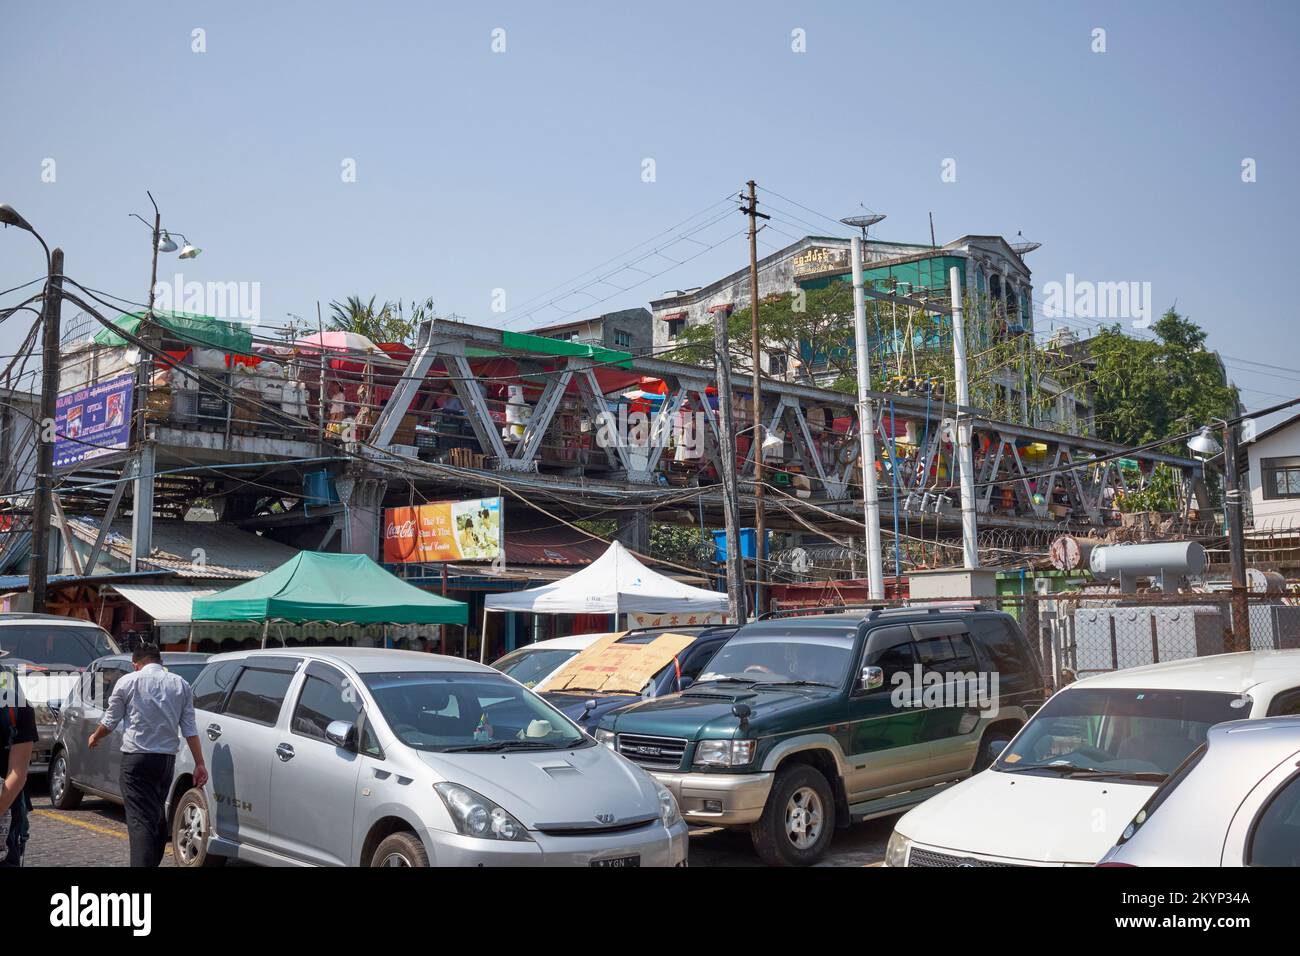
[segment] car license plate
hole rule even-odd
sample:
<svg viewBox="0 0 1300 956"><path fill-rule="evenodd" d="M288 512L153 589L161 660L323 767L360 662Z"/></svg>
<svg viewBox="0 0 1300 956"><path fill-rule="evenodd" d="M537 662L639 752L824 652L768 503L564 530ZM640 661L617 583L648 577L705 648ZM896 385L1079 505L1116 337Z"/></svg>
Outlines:
<svg viewBox="0 0 1300 956"><path fill-rule="evenodd" d="M639 867L640 863L640 859L639 855L626 856L591 860L590 867Z"/></svg>

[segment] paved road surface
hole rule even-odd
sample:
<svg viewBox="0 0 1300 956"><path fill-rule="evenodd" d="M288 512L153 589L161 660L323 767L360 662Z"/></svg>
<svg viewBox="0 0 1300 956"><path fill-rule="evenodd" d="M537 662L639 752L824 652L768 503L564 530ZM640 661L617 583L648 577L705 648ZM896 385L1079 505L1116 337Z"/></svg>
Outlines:
<svg viewBox="0 0 1300 956"><path fill-rule="evenodd" d="M88 797L74 811L56 811L50 807L43 778L35 778L31 791L35 808L26 860L28 866L127 866L129 859L127 835L122 807L109 801ZM879 864L896 817L889 817L864 823L836 832L830 852L820 866L867 866ZM692 866L760 866L747 833L717 829L692 831L690 861ZM162 866L173 866L170 849Z"/></svg>

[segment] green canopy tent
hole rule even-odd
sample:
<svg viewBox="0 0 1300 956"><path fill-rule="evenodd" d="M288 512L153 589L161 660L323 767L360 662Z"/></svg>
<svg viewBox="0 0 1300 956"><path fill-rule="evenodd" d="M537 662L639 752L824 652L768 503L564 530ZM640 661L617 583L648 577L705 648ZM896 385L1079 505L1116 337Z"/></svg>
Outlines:
<svg viewBox="0 0 1300 956"><path fill-rule="evenodd" d="M212 595L193 600L192 621L241 622L262 622L264 647L270 622L356 624L468 624L467 604L428 593L401 580L365 555L320 553L305 551L261 577Z"/></svg>

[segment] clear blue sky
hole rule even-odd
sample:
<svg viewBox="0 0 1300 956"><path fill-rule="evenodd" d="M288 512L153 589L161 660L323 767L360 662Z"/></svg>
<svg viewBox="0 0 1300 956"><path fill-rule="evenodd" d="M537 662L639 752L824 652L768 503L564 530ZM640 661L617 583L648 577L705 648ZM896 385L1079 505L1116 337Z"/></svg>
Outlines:
<svg viewBox="0 0 1300 956"><path fill-rule="evenodd" d="M1251 408L1300 392L1292 252L1300 194L1296 174L1299 7L1296 3L818 2L599 4L595 3L85 2L36 3L0 0L1 201L9 201L67 254L67 273L89 285L141 300L148 289L149 233L127 213L147 213L151 188L169 225L205 249L197 261L162 260L162 277L259 283L264 325L348 295L435 299L440 310L493 325L492 290L503 289L520 329L565 317L554 309L523 317L518 305L703 210L749 180L835 218L864 203L890 216L875 232L886 239L925 242L932 210L940 243L967 233L1024 234L1045 244L1029 258L1037 287L1071 273L1091 281L1150 280L1157 311L1172 303L1208 329ZM668 289L703 284L748 261L738 213L669 251L679 260L719 243L687 264L578 312L637 306ZM28 236L0 231L0 290L37 276L44 264ZM832 224L786 202L775 228L796 236ZM1258 182L1241 182L1242 158L1257 160ZM941 161L957 160L957 182L940 182ZM207 53L191 52L193 28L206 30ZM1106 29L1106 53L1092 53L1092 29ZM357 182L341 182L343 159L356 159ZM492 53L492 29L505 29L506 52ZM793 29L806 30L806 53L791 51ZM57 182L41 182L44 159L55 159ZM0 328L0 351L13 351L14 328ZM642 182L643 159L654 159L656 181ZM767 252L789 239L769 232ZM625 272L621 287L646 278Z"/></svg>

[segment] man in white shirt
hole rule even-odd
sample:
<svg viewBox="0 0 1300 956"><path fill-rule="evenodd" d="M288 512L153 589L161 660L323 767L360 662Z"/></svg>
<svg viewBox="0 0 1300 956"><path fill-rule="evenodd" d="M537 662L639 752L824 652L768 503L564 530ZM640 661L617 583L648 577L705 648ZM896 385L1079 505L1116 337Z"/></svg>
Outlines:
<svg viewBox="0 0 1300 956"><path fill-rule="evenodd" d="M209 779L196 727L191 687L184 679L163 669L159 647L145 642L133 651L134 672L120 679L115 686L100 724L88 739L91 749L125 720L121 751L120 788L126 813L132 867L157 867L161 861L168 839L165 802L172 778L179 733L185 738L195 762L194 785L201 788Z"/></svg>

